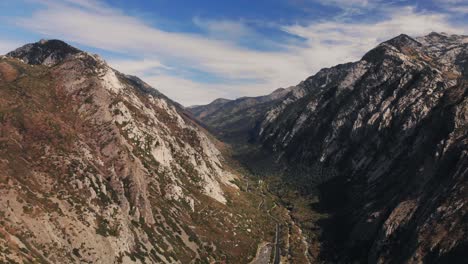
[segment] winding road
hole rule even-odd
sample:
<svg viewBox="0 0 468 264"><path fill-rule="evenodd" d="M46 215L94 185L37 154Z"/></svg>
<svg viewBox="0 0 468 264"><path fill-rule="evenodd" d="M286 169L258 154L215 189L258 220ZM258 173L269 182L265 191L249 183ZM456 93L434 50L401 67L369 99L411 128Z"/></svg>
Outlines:
<svg viewBox="0 0 468 264"><path fill-rule="evenodd" d="M266 263L280 264L281 257L280 236L280 221L270 213L278 205L275 203L267 212L268 216L276 223L275 234L275 238L273 246L269 243L259 246L256 257L250 264L268 264ZM259 182L262 198L258 206L258 210L261 210L265 203L265 197L266 195L263 187L263 182L261 181ZM273 262L270 262L271 256L273 253ZM268 184L266 188L268 192Z"/></svg>
<svg viewBox="0 0 468 264"><path fill-rule="evenodd" d="M281 250L279 242L279 234L280 230L279 223L276 223L276 232L275 236L274 253L273 264L279 264L280 262L280 256Z"/></svg>

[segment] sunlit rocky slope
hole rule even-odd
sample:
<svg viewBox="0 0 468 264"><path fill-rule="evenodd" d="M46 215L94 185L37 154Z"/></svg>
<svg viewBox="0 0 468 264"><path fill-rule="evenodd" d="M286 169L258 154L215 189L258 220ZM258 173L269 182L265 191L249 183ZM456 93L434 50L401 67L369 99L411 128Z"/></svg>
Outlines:
<svg viewBox="0 0 468 264"><path fill-rule="evenodd" d="M275 224L268 215L257 208L260 196L240 190L243 178L229 166L219 150L222 146L192 120L181 107L137 78L117 72L98 56L86 53L57 40L42 41L26 45L0 58L0 262L17 263L204 263L219 261L234 263L246 263L253 258L259 244L273 239Z"/></svg>

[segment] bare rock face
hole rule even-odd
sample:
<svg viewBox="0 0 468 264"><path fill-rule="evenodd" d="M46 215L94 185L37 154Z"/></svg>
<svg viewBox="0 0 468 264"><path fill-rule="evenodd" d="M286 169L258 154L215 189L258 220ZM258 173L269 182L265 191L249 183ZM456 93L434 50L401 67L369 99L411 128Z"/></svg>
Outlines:
<svg viewBox="0 0 468 264"><path fill-rule="evenodd" d="M270 150L277 159L285 163L285 177L301 186L304 192L319 188L321 196L321 209L335 216L324 225L325 259L344 262L363 261L374 263L428 262L439 261L450 263L467 259L466 248L468 244L467 197L468 156L467 147L468 121L468 37L434 33L417 39L402 35L381 44L366 54L360 61L322 70L299 85L278 104L268 111L258 132L258 137L264 147Z"/></svg>
<svg viewBox="0 0 468 264"><path fill-rule="evenodd" d="M224 140L238 142L238 135L247 135L250 143L238 149L248 166L263 174L281 174L286 182L292 183L303 195L320 195L320 203L315 210L332 216L328 219L321 221L322 247L321 257L323 261L337 263L418 263L425 262L462 263L467 261L468 225L467 217L468 207L467 179L468 171L467 147L468 121L468 36L463 36L433 33L417 39L401 35L383 43L367 53L360 61L323 69L296 86L290 88L276 100L270 100L265 104L252 104L248 107L236 108L246 98L191 109L200 120ZM255 155L244 150L260 148ZM245 127L246 120L254 124ZM233 135L231 127L239 130Z"/></svg>
<svg viewBox="0 0 468 264"><path fill-rule="evenodd" d="M81 51L77 49L60 40L42 40L36 43L27 44L5 55L9 57L14 57L22 60L26 63L33 65L44 65L51 66L56 64L71 56L80 52Z"/></svg>
<svg viewBox="0 0 468 264"><path fill-rule="evenodd" d="M256 217L248 212L250 205L232 182L237 179L236 172L227 166L214 142L187 114L182 108L137 78L119 73L110 67L99 57L76 49L61 41L52 40L30 44L10 53L0 60L0 261L60 263L170 263L209 262L229 259L238 263L247 262L256 251L256 246L267 234Z"/></svg>

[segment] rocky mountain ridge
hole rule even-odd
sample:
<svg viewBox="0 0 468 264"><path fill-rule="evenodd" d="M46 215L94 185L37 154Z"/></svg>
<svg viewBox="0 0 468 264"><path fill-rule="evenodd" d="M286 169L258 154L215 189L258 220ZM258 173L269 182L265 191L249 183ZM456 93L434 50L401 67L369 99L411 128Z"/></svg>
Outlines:
<svg viewBox="0 0 468 264"><path fill-rule="evenodd" d="M270 94L265 96L251 97L242 97L235 100L231 100L220 98L215 100L207 105L189 107L188 110L199 120L209 128L212 133L222 140L232 144L236 144L240 142L244 143L252 140L252 136L251 132L257 129L260 120L270 108L277 103L293 89L291 88L281 88L277 89Z"/></svg>
<svg viewBox="0 0 468 264"><path fill-rule="evenodd" d="M370 51L359 61L324 69L297 85L262 97L215 100L212 104L185 109L136 77L117 72L98 56L83 52L59 40L45 40L24 46L0 58L0 262L99 263L268 263L271 259L285 263L465 263L467 246L468 104L468 37L435 33L418 38L402 35L385 42ZM221 140L231 143L240 160L233 161L224 153L225 145L214 139L200 124L209 129ZM256 173L251 179L244 177L245 168L237 168L239 162ZM281 200L269 194L274 188ZM274 247L267 241L279 241Z"/></svg>
<svg viewBox="0 0 468 264"><path fill-rule="evenodd" d="M270 240L274 224L269 216L257 209L256 193L244 193L235 183L243 182L242 176L228 165L219 148L223 146L203 130L184 109L136 77L117 72L98 56L81 51L59 40L44 40L20 48L0 58L0 261L15 263L39 262L44 263L204 263L222 261L242 263L253 259L258 245Z"/></svg>
<svg viewBox="0 0 468 264"><path fill-rule="evenodd" d="M459 261L467 256L460 251L466 244L466 217L468 209L466 203L466 190L468 170L467 156L467 85L468 37L433 33L427 36L415 39L402 35L383 43L366 54L361 61L324 70L305 81L304 97L291 96L279 106L269 111L259 133L263 146L269 148L288 164L296 164L294 172L298 181L308 181L309 189L316 185L320 189L322 207L336 216L325 228L325 233L335 226L344 226L343 230L337 231L329 241L330 248L345 252L342 257L348 261L355 259L371 262L402 262Z"/></svg>
<svg viewBox="0 0 468 264"><path fill-rule="evenodd" d="M468 164L467 154L468 72L468 37L438 33L432 33L426 36L417 38L401 35L379 45L364 55L361 60L324 69L296 86L278 102L269 106L262 116L254 116L260 125L248 131L262 150L262 156L269 156L271 166L305 195L318 195L320 200L313 209L328 214L331 218L321 221L323 247L322 258L326 262L349 263L355 262L384 263L462 263L468 259L464 249L467 245L467 186ZM246 118L250 112L244 111L220 119ZM248 165L255 168L255 161Z"/></svg>
<svg viewBox="0 0 468 264"><path fill-rule="evenodd" d="M26 63L33 65L42 65L51 66L55 65L77 54L82 52L76 48L71 46L66 43L59 40L47 40L43 39L39 41L40 42L27 44L5 55L8 57L16 58L20 59Z"/></svg>

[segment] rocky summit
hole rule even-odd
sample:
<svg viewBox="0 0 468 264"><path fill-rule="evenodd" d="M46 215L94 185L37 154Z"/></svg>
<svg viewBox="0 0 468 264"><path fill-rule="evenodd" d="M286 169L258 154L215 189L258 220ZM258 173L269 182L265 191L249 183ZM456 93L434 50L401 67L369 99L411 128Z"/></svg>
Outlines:
<svg viewBox="0 0 468 264"><path fill-rule="evenodd" d="M418 38L401 35L382 43L368 52L358 61L323 69L296 86L278 89L266 96L216 100L210 104L185 108L136 77L116 71L97 55L87 53L58 40L44 40L21 47L0 58L0 263L397 263L468 263L468 121L468 36L433 33Z"/></svg>

